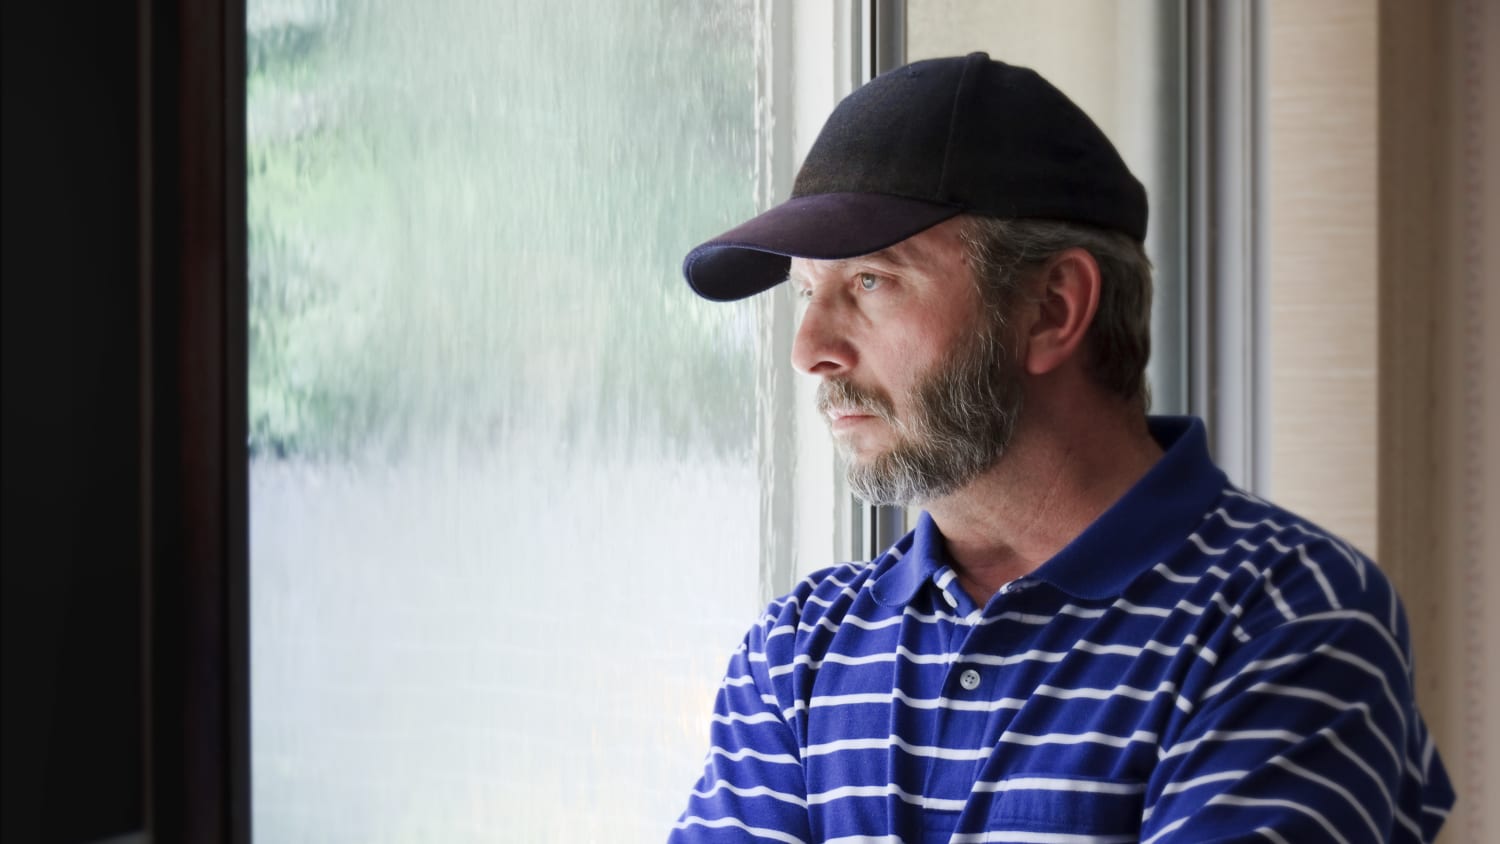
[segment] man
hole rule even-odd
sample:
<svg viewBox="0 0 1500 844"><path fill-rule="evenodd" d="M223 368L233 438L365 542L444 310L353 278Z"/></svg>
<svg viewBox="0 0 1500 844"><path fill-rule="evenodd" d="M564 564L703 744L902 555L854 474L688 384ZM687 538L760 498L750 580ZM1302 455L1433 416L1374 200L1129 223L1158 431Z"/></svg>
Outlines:
<svg viewBox="0 0 1500 844"><path fill-rule="evenodd" d="M791 200L690 252L684 270L692 288L712 300L746 297L788 279L805 304L792 363L820 381L818 399L859 494L876 503L920 502L926 509L914 531L877 559L818 572L771 606L734 655L718 695L705 771L672 835L676 841L1431 841L1454 797L1415 705L1407 626L1394 592L1376 567L1342 540L1231 485L1210 459L1200 421L1145 416L1151 267L1143 253L1147 197L1102 133L1071 101L1035 73L974 55L915 63L875 79L836 108L800 171Z"/></svg>

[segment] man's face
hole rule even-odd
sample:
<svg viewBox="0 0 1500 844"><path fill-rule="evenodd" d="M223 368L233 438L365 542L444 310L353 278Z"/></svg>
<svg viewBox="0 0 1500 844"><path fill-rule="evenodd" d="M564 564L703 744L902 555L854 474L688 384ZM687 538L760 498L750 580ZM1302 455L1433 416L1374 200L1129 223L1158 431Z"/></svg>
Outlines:
<svg viewBox="0 0 1500 844"><path fill-rule="evenodd" d="M874 255L841 261L793 260L791 278L806 304L792 353L795 366L819 377L818 404L847 462L851 488L873 504L900 504L930 500L957 490L999 460L1010 440L1021 405L1021 370L1003 341L1000 327L987 317L964 256L958 221L947 222Z"/></svg>

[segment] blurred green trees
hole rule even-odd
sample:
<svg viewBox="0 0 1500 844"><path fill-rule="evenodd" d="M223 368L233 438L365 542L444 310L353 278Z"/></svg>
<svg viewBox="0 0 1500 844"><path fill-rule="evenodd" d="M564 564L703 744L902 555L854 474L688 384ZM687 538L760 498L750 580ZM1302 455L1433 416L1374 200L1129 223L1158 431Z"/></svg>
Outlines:
<svg viewBox="0 0 1500 844"><path fill-rule="evenodd" d="M586 440L620 446L648 437L677 449L747 449L754 424L754 318L746 305L714 305L694 299L677 269L686 249L753 213L756 146L752 9L749 0L607 4L560 0L538 3L251 0L248 18L248 136L250 267L250 448L258 456L395 456L436 443L485 448L521 427L545 425L564 443Z"/></svg>

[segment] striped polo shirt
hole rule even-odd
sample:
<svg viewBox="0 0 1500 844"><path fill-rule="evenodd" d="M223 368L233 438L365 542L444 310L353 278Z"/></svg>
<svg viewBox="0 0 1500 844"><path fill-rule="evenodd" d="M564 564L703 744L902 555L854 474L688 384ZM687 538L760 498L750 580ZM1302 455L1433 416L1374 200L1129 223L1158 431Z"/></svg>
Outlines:
<svg viewBox="0 0 1500 844"><path fill-rule="evenodd" d="M1091 842L1249 840L1304 842L1430 841L1453 803L1453 792L1415 705L1408 626L1396 595L1377 567L1344 541L1233 486L1211 461L1201 421L1160 417L1150 427L1166 454L1127 494L1049 561L978 607L959 586L941 535L925 513L912 533L875 561L838 566L812 575L771 606L733 655L717 696L704 772L671 834L672 841Z"/></svg>

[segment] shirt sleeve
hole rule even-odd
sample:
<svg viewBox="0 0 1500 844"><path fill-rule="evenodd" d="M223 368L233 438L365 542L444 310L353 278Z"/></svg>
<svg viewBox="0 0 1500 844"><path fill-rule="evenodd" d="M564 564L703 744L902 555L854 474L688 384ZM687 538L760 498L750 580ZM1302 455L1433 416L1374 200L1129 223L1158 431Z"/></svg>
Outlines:
<svg viewBox="0 0 1500 844"><path fill-rule="evenodd" d="M690 795L688 806L673 828L668 841L678 844L693 842L805 842L811 840L805 797L805 780L795 731L785 719L774 691L766 656L765 640L781 632L768 615L766 622L753 628L732 657L716 698L710 733L710 746L703 773Z"/></svg>
<svg viewBox="0 0 1500 844"><path fill-rule="evenodd" d="M1304 614L1292 613L1282 623L1255 635L1225 659L1196 700L1183 732L1163 742L1160 763L1148 784L1142 842L1256 841L1431 842L1453 802L1453 792L1414 703L1409 656L1394 607L1389 613L1344 606Z"/></svg>

